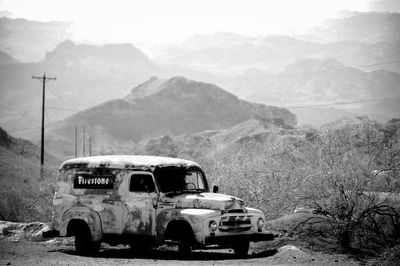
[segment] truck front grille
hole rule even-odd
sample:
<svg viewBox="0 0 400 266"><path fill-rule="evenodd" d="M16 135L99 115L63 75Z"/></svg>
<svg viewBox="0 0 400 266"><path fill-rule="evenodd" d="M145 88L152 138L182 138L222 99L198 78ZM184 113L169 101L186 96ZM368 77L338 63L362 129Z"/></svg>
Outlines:
<svg viewBox="0 0 400 266"><path fill-rule="evenodd" d="M245 231L250 230L252 226L251 223L251 216L241 215L239 216L225 216L221 217L221 220L219 226L219 230L222 232L241 232Z"/></svg>

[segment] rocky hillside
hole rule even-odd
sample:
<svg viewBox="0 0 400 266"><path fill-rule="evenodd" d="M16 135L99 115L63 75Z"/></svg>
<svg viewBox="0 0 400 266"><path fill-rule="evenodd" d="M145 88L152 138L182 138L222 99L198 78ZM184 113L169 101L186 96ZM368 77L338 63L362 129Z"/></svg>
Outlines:
<svg viewBox="0 0 400 266"><path fill-rule="evenodd" d="M75 126L81 129L85 127L87 132L91 134L93 141L93 146L99 150L110 151L109 147L128 142L138 142L142 140L164 135L173 135L190 134L206 130L217 130L226 128L256 117L280 120L282 124L294 126L296 122L296 117L286 109L243 101L215 85L191 80L181 77L177 77L164 80L153 77L146 82L132 89L131 93L122 99L112 100L76 114L47 128L47 136L48 146L52 151L61 156L67 156L73 154L74 130Z"/></svg>
<svg viewBox="0 0 400 266"><path fill-rule="evenodd" d="M51 212L51 201L55 179L60 161L56 158L46 153L45 156L45 166L42 173L40 167L40 148L28 141L21 139L17 139L7 134L7 132L0 128L0 219L12 221L26 221L47 220Z"/></svg>

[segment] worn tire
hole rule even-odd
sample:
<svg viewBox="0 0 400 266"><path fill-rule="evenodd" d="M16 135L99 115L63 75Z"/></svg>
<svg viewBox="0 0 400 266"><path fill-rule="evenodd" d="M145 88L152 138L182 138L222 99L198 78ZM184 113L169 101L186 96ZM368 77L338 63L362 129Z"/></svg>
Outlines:
<svg viewBox="0 0 400 266"><path fill-rule="evenodd" d="M249 241L237 241L239 242L234 242L232 245L233 251L234 249L235 256L240 257L246 257L248 253L249 249Z"/></svg>
<svg viewBox="0 0 400 266"><path fill-rule="evenodd" d="M187 254L190 253L191 249L191 241L186 237L182 237L182 239L178 240L178 251L183 254Z"/></svg>
<svg viewBox="0 0 400 266"><path fill-rule="evenodd" d="M191 252L194 241L194 237L192 229L190 227L186 227L180 232L178 240L178 251L182 254L187 254Z"/></svg>
<svg viewBox="0 0 400 266"><path fill-rule="evenodd" d="M84 227L78 232L76 232L75 239L75 249L78 254L83 255L90 255L95 253L99 251L101 243L100 241L93 241L91 235L89 228L85 227Z"/></svg>

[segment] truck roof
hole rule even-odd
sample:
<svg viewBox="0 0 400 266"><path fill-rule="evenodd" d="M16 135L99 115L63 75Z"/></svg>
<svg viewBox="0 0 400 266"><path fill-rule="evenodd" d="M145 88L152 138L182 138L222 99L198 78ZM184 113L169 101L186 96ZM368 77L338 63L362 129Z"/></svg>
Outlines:
<svg viewBox="0 0 400 266"><path fill-rule="evenodd" d="M79 168L102 168L125 169L147 169L152 170L156 167L165 167L172 166L189 168L190 167L199 167L199 165L192 161L182 159L166 157L154 156L121 155L107 155L105 156L97 156L76 158L65 161L60 167L60 169Z"/></svg>

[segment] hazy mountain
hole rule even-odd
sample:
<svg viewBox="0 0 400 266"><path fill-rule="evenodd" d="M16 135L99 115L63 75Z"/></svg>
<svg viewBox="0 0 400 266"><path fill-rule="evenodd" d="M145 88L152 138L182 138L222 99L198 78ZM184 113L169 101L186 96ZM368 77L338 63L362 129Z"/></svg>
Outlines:
<svg viewBox="0 0 400 266"><path fill-rule="evenodd" d="M189 47L185 42L183 45L171 48L167 51L163 57L157 59L163 62L172 62L198 70L212 72L227 75L234 75L245 71L249 69L256 68L271 72L280 72L287 64L291 64L299 60L311 58L317 59L334 58L348 65L368 70L381 69L398 70L391 65L381 64L390 61L399 60L400 56L397 52L397 42L386 42L378 44L371 44L365 43L355 40L321 43L301 40L301 39L288 36L276 35L268 36L264 38L251 39L242 35L242 41L233 44L228 41L223 45L219 45L222 41L219 34L225 35L227 33L220 33L211 35L204 35L202 40L201 36L196 36L197 44L191 39ZM213 44L210 40L214 39L218 40ZM379 64L379 66L373 68L372 64Z"/></svg>
<svg viewBox="0 0 400 266"><path fill-rule="evenodd" d="M393 12L400 13L400 2L397 0L374 0L369 4L371 9L372 10L382 12Z"/></svg>
<svg viewBox="0 0 400 266"><path fill-rule="evenodd" d="M309 37L317 41L332 42L343 40L359 41L367 43L374 44L381 42L396 42L400 37L399 27L400 23L400 13L378 12L342 12L343 16L340 18L332 19L328 20L321 25L313 29L312 33L307 37Z"/></svg>
<svg viewBox="0 0 400 266"><path fill-rule="evenodd" d="M2 113L0 123L11 132L21 129L36 127L40 126L42 85L38 80L32 79L32 75L41 76L46 71L48 76L56 76L57 80L47 83L46 98L47 113L46 118L47 123L67 116L74 112L85 109L108 100L122 97L128 93L130 88L146 80L153 75L157 74L158 68L139 50L130 44L112 44L101 46L83 45L77 45L70 41L64 41L56 47L53 51L46 54L45 60L37 63L23 63L15 62L11 64L0 64L0 109ZM10 57L5 54L0 54L1 57L11 61ZM27 130L20 132L14 132L19 134L27 132L26 136L30 136Z"/></svg>
<svg viewBox="0 0 400 266"><path fill-rule="evenodd" d="M96 66L100 68L104 65L108 66L110 68L118 64L119 69L110 69L110 72L117 72L124 71L119 75L127 74L131 74L138 70L146 71L149 68L154 67L154 66L150 59L138 49L131 44L126 43L122 44L106 44L102 46L98 46L83 44L77 45L73 42L69 40L66 40L59 44L53 51L46 53L45 60L51 64L66 66L76 65L85 63L87 68L91 64L101 64Z"/></svg>
<svg viewBox="0 0 400 266"><path fill-rule="evenodd" d="M266 119L278 119L288 125L296 125L296 117L286 109L247 102L239 99L235 96L212 84L194 81L179 77L164 80L153 77L146 82L132 89L131 93L124 98L107 102L76 114L49 127L47 131L47 145L56 154L67 156L73 154L74 130L75 126L86 129L92 136L94 148L98 150L109 150L112 146L131 141L135 142L164 135L173 135L190 134L206 130L223 129L255 117L262 117Z"/></svg>
<svg viewBox="0 0 400 266"><path fill-rule="evenodd" d="M179 45L169 49L159 61L153 61L131 44L109 44L101 46L82 44L78 45L70 41L66 40L56 45L56 40L64 40L69 23L47 23L5 18L0 19L1 47L6 47L0 55L0 124L10 132L27 138L39 132L41 112L41 85L39 81L32 79L32 75L41 75L46 71L48 76L56 76L58 80L47 83L46 100L47 98L46 125L77 112L112 99L119 99L125 96L131 88L147 80L152 76L167 78L178 75L219 85L239 97L258 102L282 106L299 105L317 105L331 103L337 101L354 101L398 96L398 74L390 72L374 71L380 69L400 72L399 34L395 31L391 34L398 19L398 14L382 13L348 13L344 18L329 21L325 25L332 34L331 42L323 42L317 37L324 31L316 32L312 35L292 37L294 36L275 35L260 37L248 37L232 33L219 33L207 35L196 35ZM397 110L395 104L385 104L386 111L379 112L382 102L376 102L375 106L364 104L351 109L346 106L335 106L320 113L330 113L325 117L336 117L344 113L355 114L366 111L384 119ZM43 51L43 60L35 63L23 63L18 60L27 51L37 52L39 48ZM59 32L51 38L45 38L28 40L30 35L45 36L53 31ZM363 32L364 38L351 38L353 31L356 37ZM332 114L331 110L340 109L338 114ZM300 117L313 117L303 113ZM343 36L339 31L345 26ZM41 49L44 47L56 47L52 49ZM297 74L305 72L318 72L314 73Z"/></svg>
<svg viewBox="0 0 400 266"><path fill-rule="evenodd" d="M369 71L383 69L400 72L399 66L385 63L400 60L400 55L398 51L400 36L398 29L400 25L400 14L383 12L344 12L341 18L330 19L310 30L290 36L286 35L273 35L262 37L250 37L232 33L221 32L212 34L197 34L180 44L169 48L156 59L161 62L172 62L194 69L228 75L237 74L253 68L260 69L271 72L280 72L286 64L291 64L299 60L311 58L316 59L334 58L347 65Z"/></svg>
<svg viewBox="0 0 400 266"><path fill-rule="evenodd" d="M315 49L318 44L305 42L286 36L270 36L265 38L257 39L230 33L220 32L221 33L198 35L194 36L178 46L169 48L160 60L163 62L172 62L199 70L207 70L213 72L225 74L239 73L249 68L259 68L273 71L277 71L289 62L307 56L306 51Z"/></svg>
<svg viewBox="0 0 400 266"><path fill-rule="evenodd" d="M5 52L20 61L27 62L42 60L47 52L52 50L61 42L72 37L73 28L72 23L64 22L41 22L17 18L19 19L13 19L6 17L2 17L0 20L0 33L1 39L0 46L0 50Z"/></svg>
<svg viewBox="0 0 400 266"><path fill-rule="evenodd" d="M5 53L1 51L0 52L0 64L10 64L17 63L17 61L11 56L6 53Z"/></svg>
<svg viewBox="0 0 400 266"><path fill-rule="evenodd" d="M384 70L385 69L396 72L400 73L400 65L399 61L400 57L400 38L398 41L384 45L382 48L382 58L387 62L389 62L389 64L385 66Z"/></svg>
<svg viewBox="0 0 400 266"><path fill-rule="evenodd" d="M291 105L295 104L330 103L334 101L355 100L361 100L388 97L396 97L400 96L399 80L400 74L393 72L381 70L378 71L366 72L347 66L340 62L330 58L322 60L308 59L298 61L285 67L285 71L275 74L255 69L247 71L237 78L230 80L230 84L225 83L224 86L240 95L250 100L257 100L265 103Z"/></svg>
<svg viewBox="0 0 400 266"><path fill-rule="evenodd" d="M12 13L6 10L0 10L0 18L7 17L12 17L13 16Z"/></svg>
<svg viewBox="0 0 400 266"><path fill-rule="evenodd" d="M6 151L12 153L16 156L19 156L31 162L34 164L39 166L40 162L40 147L27 140L10 136L4 129L0 127L0 147L4 150L8 150ZM60 160L53 156L45 152L45 159L46 165L51 166L57 166L60 162ZM18 164L18 161L14 161L14 163ZM3 160L2 163L6 163Z"/></svg>
<svg viewBox="0 0 400 266"><path fill-rule="evenodd" d="M293 109L293 112L301 112L300 118L311 118L307 122L299 118L300 123L311 123L315 116L325 114L327 119L353 113L354 115L367 114L380 120L387 120L400 115L400 106L394 102L400 98L400 73L382 70L366 72L347 66L334 59L316 60L308 59L299 61L285 67L285 71L278 74L271 74L265 71L255 69L246 71L243 75L239 76L235 79L231 79L221 84L225 87L248 100L269 104L288 107L292 106L299 107L304 105L305 109ZM337 103L335 108L323 109L321 113L316 111L314 106ZM374 104L375 108L366 112L370 104ZM347 102L358 102L351 105L346 105ZM341 108L337 114L330 113ZM394 99L393 103L387 99Z"/></svg>
<svg viewBox="0 0 400 266"><path fill-rule="evenodd" d="M366 113L361 110L353 110L348 108L344 109L340 109L341 107L340 105L332 107L333 106L306 106L303 108L290 108L291 112L295 113L298 119L298 124L315 127L320 127L330 122L339 120L345 118L354 118L369 115L374 118L381 121L386 121L387 117L392 117L392 115L387 113L384 116L376 115L382 112L382 108L378 108L372 112L369 111Z"/></svg>

